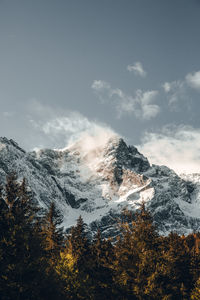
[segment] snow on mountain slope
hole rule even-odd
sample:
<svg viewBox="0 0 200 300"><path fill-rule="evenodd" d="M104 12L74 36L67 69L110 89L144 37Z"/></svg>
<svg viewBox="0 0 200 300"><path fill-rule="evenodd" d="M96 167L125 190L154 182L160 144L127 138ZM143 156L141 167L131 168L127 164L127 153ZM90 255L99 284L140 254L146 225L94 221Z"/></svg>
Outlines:
<svg viewBox="0 0 200 300"><path fill-rule="evenodd" d="M175 172L164 166L150 165L147 159L133 146L129 146L115 134L112 138L96 140L92 137L90 141L83 139L64 149L56 150L45 149L34 152L26 152L13 141L5 138L0 138L0 182L5 182L5 176L14 170L20 179L26 178L35 198L41 206L48 207L49 203L53 200L63 215L66 229L75 223L80 214L94 232L99 226L102 230L105 237L117 234L117 218L125 207L135 211L143 200L145 201L162 233L167 233L172 230L182 233L186 233L200 229L200 175L196 174L189 176L183 175L179 177Z"/></svg>

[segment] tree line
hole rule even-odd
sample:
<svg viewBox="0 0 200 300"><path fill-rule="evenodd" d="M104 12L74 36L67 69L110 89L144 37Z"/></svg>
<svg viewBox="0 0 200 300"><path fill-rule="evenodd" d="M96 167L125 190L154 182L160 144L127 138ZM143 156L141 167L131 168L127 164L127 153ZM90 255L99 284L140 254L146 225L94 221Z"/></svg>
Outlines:
<svg viewBox="0 0 200 300"><path fill-rule="evenodd" d="M15 174L7 176L7 182L0 190L0 300L46 300L75 299L107 300L118 299L122 300L137 299L141 300L160 299L164 300L189 299L195 300L200 299L200 233L194 233L183 237L172 231L168 236L159 235L150 213L143 203L138 212L134 214L128 211L124 211L119 225L121 233L115 241L103 238L99 229L92 241L81 216L77 221L76 226L72 227L70 233L66 234L61 226L62 218L53 201L47 212L38 207L29 193L25 179L19 184Z"/></svg>

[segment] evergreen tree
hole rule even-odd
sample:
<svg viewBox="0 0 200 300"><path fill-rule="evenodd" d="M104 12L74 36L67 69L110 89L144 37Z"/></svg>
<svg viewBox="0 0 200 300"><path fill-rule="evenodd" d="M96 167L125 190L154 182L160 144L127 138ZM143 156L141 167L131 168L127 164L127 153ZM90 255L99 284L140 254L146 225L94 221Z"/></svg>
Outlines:
<svg viewBox="0 0 200 300"><path fill-rule="evenodd" d="M137 271L134 284L133 285L133 289L138 299L148 299L151 292L152 286L149 285L150 280L149 280L153 273L155 273L159 253L158 248L158 239L159 237L151 215L149 211L145 207L143 202L139 211L136 215L136 220L132 222L132 237L135 250L137 254L136 265Z"/></svg>
<svg viewBox="0 0 200 300"><path fill-rule="evenodd" d="M114 250L115 250L115 258L113 263L114 267L114 282L118 287L120 295L126 298L123 299L137 299L134 295L133 288L137 272L137 267L138 255L135 248L134 243L131 227L127 224L123 224L122 230L122 237L118 238L118 240Z"/></svg>
<svg viewBox="0 0 200 300"><path fill-rule="evenodd" d="M7 181L1 202L1 206L5 208L1 212L1 220L3 217L6 225L0 244L4 267L1 273L1 285L0 287L2 299L14 299L18 293L19 300L26 295L28 300L36 291L33 287L32 292L29 293L30 286L34 285L34 276L36 273L36 265L38 265L37 261L33 259L37 257L37 256L40 243L34 234L33 213L29 204L29 198L26 192L25 185L25 180L20 186L16 179L16 176L13 174L7 177ZM6 210L5 204L7 208Z"/></svg>
<svg viewBox="0 0 200 300"><path fill-rule="evenodd" d="M165 262L162 257L160 249L161 240L153 223L153 220L149 212L145 207L143 202L140 209L136 214L134 219L130 212L126 212L126 220L129 221L122 224L122 236L118 241L115 248L116 254L115 268L116 274L115 278L123 290L126 294L126 299L165 299L165 288L167 280L168 279L165 273Z"/></svg>
<svg viewBox="0 0 200 300"><path fill-rule="evenodd" d="M95 299L99 300L102 299L102 294L104 294L106 299L117 299L117 288L113 280L113 276L112 261L114 257L114 253L112 244L111 244L110 240L106 240L102 238L100 230L98 230L96 235L91 246L92 250L92 267L93 275L92 280L93 278L94 291Z"/></svg>
<svg viewBox="0 0 200 300"><path fill-rule="evenodd" d="M39 217L40 211L35 204L27 187L26 180L19 184L15 175L11 174L7 179L6 186L0 189L0 299L5 300L19 299L24 300L69 299L73 300L86 299L92 300L109 299L130 300L134 299L145 300L160 299L164 300L189 299L195 300L200 298L200 277L199 233L191 234L187 236L180 236L175 233L170 233L168 237L159 236L150 213L143 204L138 212L134 215L126 210L123 216L123 221L121 225L121 236L114 242L102 238L100 230L91 242L88 238L88 233L82 218L80 217L68 236L64 241L63 230L60 226L62 222L61 216L52 202L48 211L44 215L42 219Z"/></svg>
<svg viewBox="0 0 200 300"><path fill-rule="evenodd" d="M0 225L3 229L0 241L0 258L3 263L1 267L0 280L0 294L2 300L23 299L29 300L42 299L54 299L58 294L54 283L54 289L52 289L54 281L51 277L46 275L45 272L47 265L41 241L41 237L35 227L37 220L35 213L38 209L33 203L27 190L25 179L20 185L17 181L16 178L13 174L7 178L7 182L0 201L1 211ZM49 286L47 290L47 282Z"/></svg>
<svg viewBox="0 0 200 300"><path fill-rule="evenodd" d="M166 245L166 251L162 254L166 262L165 274L166 274L168 278L167 282L167 286L170 293L174 297L178 299L185 299L185 295L189 293L191 287L192 277L190 271L190 255L185 245L184 238L180 237L177 233L172 233L165 239Z"/></svg>
<svg viewBox="0 0 200 300"><path fill-rule="evenodd" d="M86 230L86 226L83 221L83 220L80 216L76 225L71 230L70 234L67 238L65 248L61 250L60 254L60 258L57 263L56 269L57 273L62 281L66 295L67 299L94 299L94 287L92 278L93 274L92 267L92 254L89 241L87 237Z"/></svg>
<svg viewBox="0 0 200 300"><path fill-rule="evenodd" d="M87 238L86 225L83 221L82 217L80 216L77 221L77 222L76 226L72 227L70 235L68 239L68 242L71 244L72 250L73 255L77 257L77 261L78 265L81 269L86 268L87 270L88 263L90 260L91 255L91 251L90 246L89 239Z"/></svg>
<svg viewBox="0 0 200 300"><path fill-rule="evenodd" d="M47 257L50 259L51 263L54 263L58 256L62 245L64 241L63 228L59 226L62 224L63 219L61 213L56 209L55 204L56 203L52 202L49 209L46 213L43 219L42 226L42 230L43 242L44 248L47 253Z"/></svg>
<svg viewBox="0 0 200 300"><path fill-rule="evenodd" d="M199 300L200 298L200 278L199 278L196 283L194 288L191 293L191 300Z"/></svg>

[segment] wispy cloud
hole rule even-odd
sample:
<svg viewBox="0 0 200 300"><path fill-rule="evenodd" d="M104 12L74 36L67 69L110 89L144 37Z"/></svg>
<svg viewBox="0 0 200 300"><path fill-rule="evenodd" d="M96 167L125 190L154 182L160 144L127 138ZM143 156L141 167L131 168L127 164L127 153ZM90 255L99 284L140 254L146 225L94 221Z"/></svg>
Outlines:
<svg viewBox="0 0 200 300"><path fill-rule="evenodd" d="M191 97L189 97L190 91L189 87L195 90L200 91L200 71L196 71L198 72L188 73L185 77L185 78L181 80L177 80L170 82L165 82L162 86L166 94L167 94L169 106L173 108L177 109L177 105L179 101L187 100Z"/></svg>
<svg viewBox="0 0 200 300"><path fill-rule="evenodd" d="M141 62L136 62L132 65L128 65L127 68L127 70L130 72L134 72L135 75L140 75L138 76L144 77L148 74L147 73L144 69Z"/></svg>
<svg viewBox="0 0 200 300"><path fill-rule="evenodd" d="M186 98L186 91L185 82L180 80L176 80L178 81L166 82L162 85L162 86L164 90L167 95L169 103L169 106L176 108L178 107L176 106L179 100L182 100Z"/></svg>
<svg viewBox="0 0 200 300"><path fill-rule="evenodd" d="M200 71L196 72L195 72L187 74L185 78L186 79L186 83L192 88L196 89L196 90L200 91Z"/></svg>
<svg viewBox="0 0 200 300"><path fill-rule="evenodd" d="M84 135L92 136L99 135L102 131L108 136L117 135L108 125L94 120L90 120L86 117L76 111L64 111L48 106L44 105L37 100L33 100L30 105L29 110L32 109L27 117L34 131L35 141L36 139L35 147L40 148L61 148L65 147L70 144L79 139ZM42 143L37 143L42 140Z"/></svg>
<svg viewBox="0 0 200 300"><path fill-rule="evenodd" d="M104 81L100 80L94 80L92 84L92 88L97 91L101 91L102 92L104 90L110 90L111 88L110 84Z"/></svg>
<svg viewBox="0 0 200 300"><path fill-rule="evenodd" d="M137 90L135 99L138 104L139 102L140 109L138 110L139 114L139 117L141 117L144 119L149 120L152 118L156 117L160 111L160 107L156 104L153 103L157 97L158 93L159 92L154 90L150 91L142 92L141 90Z"/></svg>
<svg viewBox="0 0 200 300"><path fill-rule="evenodd" d="M119 118L124 114L132 114L136 116L134 117L140 118L145 120L149 120L157 116L160 111L160 107L155 103L158 93L158 91L147 91L143 92L142 90L137 90L134 96L129 95L124 92L118 88L112 88L110 84L104 81L100 80L95 80L91 87L95 92L100 100L105 103L109 101L115 108Z"/></svg>
<svg viewBox="0 0 200 300"><path fill-rule="evenodd" d="M195 173L200 171L200 128L194 128L190 126L183 125L181 126L168 126L164 127L158 132L146 132L141 144L138 147L140 151L150 159L151 163L162 165L166 165L173 169L178 173Z"/></svg>
<svg viewBox="0 0 200 300"><path fill-rule="evenodd" d="M168 82L165 82L162 86L165 92L168 93L171 91L172 87L172 83Z"/></svg>

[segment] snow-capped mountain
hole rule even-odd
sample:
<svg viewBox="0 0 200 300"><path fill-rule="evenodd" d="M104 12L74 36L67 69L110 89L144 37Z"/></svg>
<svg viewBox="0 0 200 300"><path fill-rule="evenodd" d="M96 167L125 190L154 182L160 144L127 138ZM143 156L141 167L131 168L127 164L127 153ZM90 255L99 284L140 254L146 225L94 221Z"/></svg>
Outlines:
<svg viewBox="0 0 200 300"><path fill-rule="evenodd" d="M62 212L64 219L64 226L68 228L76 223L77 218L81 215L94 232L99 226L106 237L117 234L117 219L123 209L136 210L143 200L151 211L160 231L165 234L172 230L182 233L186 233L200 229L200 174L178 176L174 171L165 166L150 165L147 159L133 146L127 146L123 140L117 136L113 136L105 142L92 144L83 139L64 149L54 150L47 149L30 152L26 152L15 142L6 138L0 138L0 183L5 182L6 175L13 171L17 173L19 180L25 177L32 191L34 197L42 207L47 207L51 201L55 201L57 208Z"/></svg>

